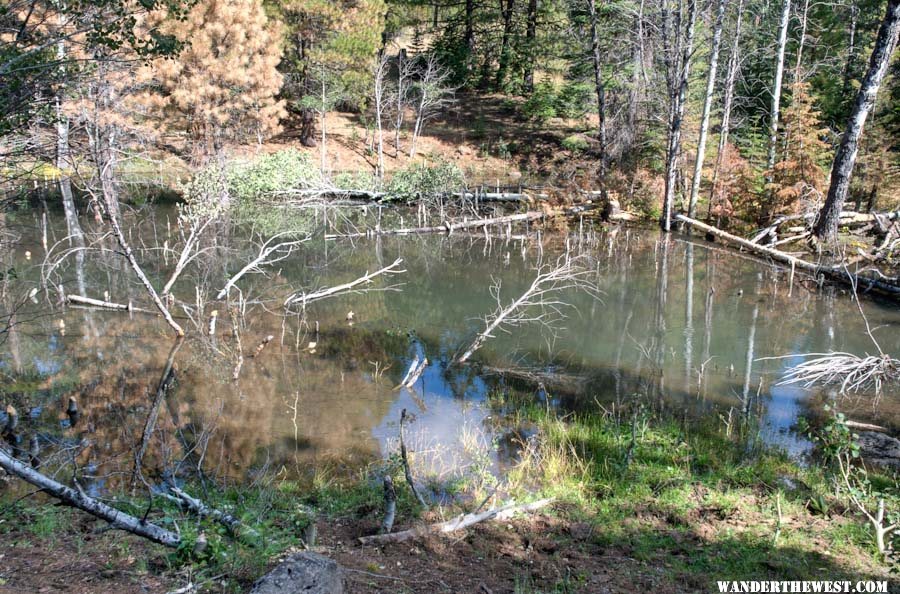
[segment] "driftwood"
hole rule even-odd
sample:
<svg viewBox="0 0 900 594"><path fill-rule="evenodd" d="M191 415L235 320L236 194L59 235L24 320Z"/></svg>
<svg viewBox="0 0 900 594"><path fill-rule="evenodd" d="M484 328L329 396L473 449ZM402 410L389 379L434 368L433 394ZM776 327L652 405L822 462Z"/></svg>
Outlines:
<svg viewBox="0 0 900 594"><path fill-rule="evenodd" d="M420 360L417 354L410 365L404 377L398 385L394 389L395 391L405 387L406 388L411 388L416 382L427 367L429 362L427 358Z"/></svg>
<svg viewBox="0 0 900 594"><path fill-rule="evenodd" d="M93 307L112 310L155 314L156 312L146 309L135 307L129 302L128 304L123 304L107 301L95 299L73 294L66 295L67 302L72 305L81 306Z"/></svg>
<svg viewBox="0 0 900 594"><path fill-rule="evenodd" d="M177 548L181 540L179 535L147 521L125 513L87 495L80 489L70 488L35 470L9 455L5 450L0 449L0 467L8 473L25 481L64 503L79 509L108 522L114 527L148 539L168 547Z"/></svg>
<svg viewBox="0 0 900 594"><path fill-rule="evenodd" d="M900 295L900 286L881 280L852 273L841 266L825 266L803 260L792 255L773 248L757 244L691 218L678 214L674 218L721 239L746 249L760 256L765 256L783 264L790 266L792 270L796 269L807 272L817 277L821 275L833 281L869 289L874 289L896 297Z"/></svg>
<svg viewBox="0 0 900 594"><path fill-rule="evenodd" d="M547 216L545 212L532 211L524 213L485 219L466 220L457 222L448 221L441 225L414 228L388 229L376 229L358 233L346 234L326 234L324 239L352 238L382 235L408 235L434 233L450 233L459 230L525 221L533 221L541 219Z"/></svg>
<svg viewBox="0 0 900 594"><path fill-rule="evenodd" d="M465 199L481 201L482 202L526 202L531 203L535 200L547 200L549 195L541 193L535 194L531 194L523 192L462 192L455 195Z"/></svg>
<svg viewBox="0 0 900 594"><path fill-rule="evenodd" d="M392 264L374 272L365 274L361 277L351 282L309 293L296 293L291 295L284 303L285 307L296 304L301 304L305 305L311 302L341 293L356 291L358 286L370 283L375 278L384 274L398 274L406 271L397 269L403 261L402 258L397 258Z"/></svg>
<svg viewBox="0 0 900 594"><path fill-rule="evenodd" d="M466 528L483 521L508 519L517 513L535 511L550 504L555 500L548 498L525 504L518 504L512 503L480 513L462 514L448 521L413 528L399 532L361 537L357 540L362 544L382 544L402 542L431 534L445 534Z"/></svg>

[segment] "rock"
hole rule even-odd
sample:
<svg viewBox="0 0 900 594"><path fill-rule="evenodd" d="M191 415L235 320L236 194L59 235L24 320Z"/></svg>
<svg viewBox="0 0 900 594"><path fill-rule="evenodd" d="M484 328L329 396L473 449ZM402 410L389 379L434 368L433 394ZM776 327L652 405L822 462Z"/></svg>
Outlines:
<svg viewBox="0 0 900 594"><path fill-rule="evenodd" d="M900 440L883 433L872 431L862 431L858 433L858 442L860 449L861 456L869 463L880 466L896 469L900 469Z"/></svg>
<svg viewBox="0 0 900 594"><path fill-rule="evenodd" d="M304 552L290 556L254 584L250 594L344 594L340 566L332 559L313 553Z"/></svg>

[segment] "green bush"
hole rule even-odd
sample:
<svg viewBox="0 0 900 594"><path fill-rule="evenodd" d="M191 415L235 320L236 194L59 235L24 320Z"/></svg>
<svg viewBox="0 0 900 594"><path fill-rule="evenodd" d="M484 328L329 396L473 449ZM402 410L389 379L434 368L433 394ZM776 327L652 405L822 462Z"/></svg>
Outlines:
<svg viewBox="0 0 900 594"><path fill-rule="evenodd" d="M560 117L572 119L578 119L583 118L586 114L588 109L591 104L594 91L589 83L570 81L563 85L556 96L555 105L556 112Z"/></svg>
<svg viewBox="0 0 900 594"><path fill-rule="evenodd" d="M589 146L588 140L581 135L576 134L568 136L561 141L562 148L574 152L581 152L586 150Z"/></svg>
<svg viewBox="0 0 900 594"><path fill-rule="evenodd" d="M553 84L549 82L542 82L537 85L531 95L522 106L522 115L527 119L531 121L535 121L541 124L545 123L550 119L557 116L557 112L556 105L557 101L556 90Z"/></svg>
<svg viewBox="0 0 900 594"><path fill-rule="evenodd" d="M425 197L435 196L446 193L459 191L465 187L465 180L462 170L454 163L439 161L431 165L419 163L408 166L394 173L387 185L386 191L391 197L408 200Z"/></svg>

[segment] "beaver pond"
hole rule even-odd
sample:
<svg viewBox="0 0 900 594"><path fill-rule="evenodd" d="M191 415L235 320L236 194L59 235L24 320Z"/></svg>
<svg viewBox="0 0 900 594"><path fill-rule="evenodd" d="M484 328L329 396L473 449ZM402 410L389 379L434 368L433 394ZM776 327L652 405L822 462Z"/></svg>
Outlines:
<svg viewBox="0 0 900 594"><path fill-rule="evenodd" d="M499 470L513 458L529 427L517 423L504 396L511 389L531 394L536 404L567 411L617 409L637 401L693 422L737 423L739 418L754 419L753 440L782 448L801 460L811 447L797 424L799 417L815 417L836 393L778 383L802 354L838 351L861 354L875 350L857 305L846 291L797 277L791 287L788 271L704 241L639 229L498 232L323 239L320 234L296 246L288 257L240 280L227 303L213 299L224 281L254 257L265 237L240 226L217 232L201 248L193 268L175 283L173 311L189 331L185 342L173 344L172 330L155 314L63 306L60 295L81 291L89 297L153 308L110 237L89 239L88 250L69 252L62 216L51 213L45 225L39 210L7 214L6 227L18 239L6 256L7 310L15 309L15 323L0 346L5 399L45 445L77 444L77 460L95 479L95 490L126 475L137 447L147 447L143 467L175 472L188 458L212 473L246 482L267 472L291 477L315 468L344 473L389 454L396 443L401 410L408 410L407 442L436 476L448 475L476 462ZM565 319L498 330L465 366L450 362L471 341L498 304L492 286L505 304L527 289L540 263L553 262L561 253L579 254L601 294L572 290L559 295ZM146 207L142 224L127 231L149 275L160 286L176 264L174 210ZM854 420L900 428L900 394L889 389L878 398L865 393L841 397L841 408ZM334 296L285 313L284 295L344 283L399 259L403 273L379 276L358 291ZM900 353L900 309L865 297L860 304L884 352ZM396 388L412 362L427 358L429 364L411 388ZM218 322L212 334L207 330L215 309ZM72 397L78 410L65 413Z"/></svg>

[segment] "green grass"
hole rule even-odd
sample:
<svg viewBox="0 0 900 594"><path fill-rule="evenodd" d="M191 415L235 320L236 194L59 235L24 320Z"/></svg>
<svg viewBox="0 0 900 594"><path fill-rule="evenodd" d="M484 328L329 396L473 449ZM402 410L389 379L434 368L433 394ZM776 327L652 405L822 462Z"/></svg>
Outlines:
<svg viewBox="0 0 900 594"><path fill-rule="evenodd" d="M745 439L727 438L719 426L692 422L685 425L640 411L616 419L608 415L569 415L561 419L552 411L527 405L518 407L520 421L537 425L540 437L536 445L526 448L522 463L511 473L511 480L523 490L537 481L541 496L553 496L568 504L565 515L593 524L596 544L623 549L631 557L652 565L665 567L668 578L705 588L717 576L721 579L819 579L825 567L830 575L858 578L884 567L874 546L871 532L859 515L847 510L846 501L834 496L834 487L819 466L800 467L781 452L754 445L752 427L745 428ZM826 518L814 516L807 508L812 496L826 498L833 512ZM803 487L786 493L781 484L785 476ZM777 498L785 519L778 531ZM874 476L873 483L889 480Z"/></svg>

